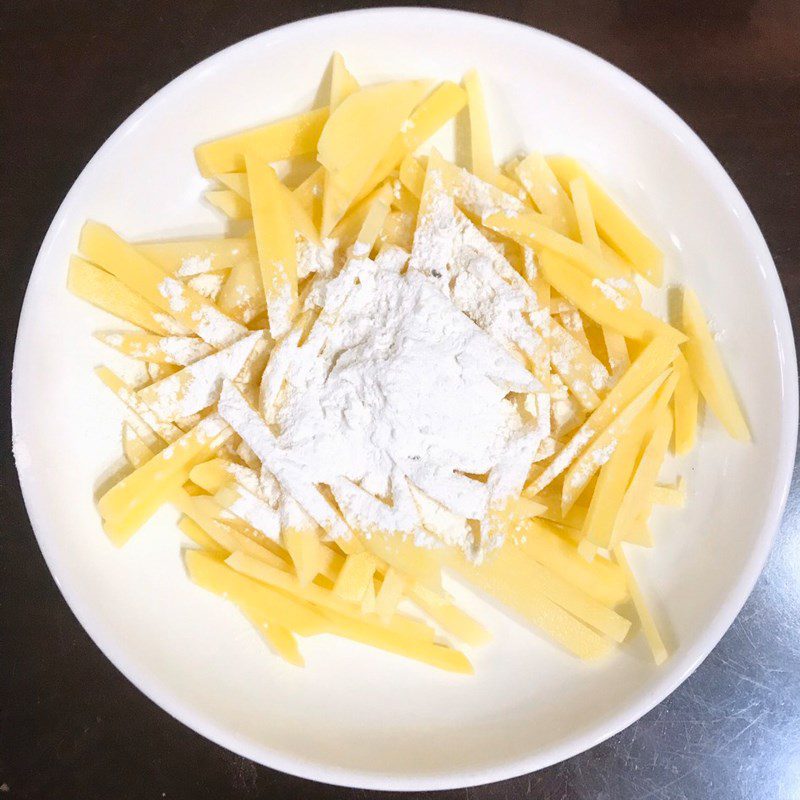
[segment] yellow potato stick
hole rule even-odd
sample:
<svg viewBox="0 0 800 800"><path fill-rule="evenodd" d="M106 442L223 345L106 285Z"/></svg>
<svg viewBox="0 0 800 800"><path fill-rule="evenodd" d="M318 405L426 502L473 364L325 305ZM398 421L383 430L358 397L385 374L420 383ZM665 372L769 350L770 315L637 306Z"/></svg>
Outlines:
<svg viewBox="0 0 800 800"><path fill-rule="evenodd" d="M402 183L399 178L393 182L392 208L407 215L411 219L415 222L419 209L419 199L410 192Z"/></svg>
<svg viewBox="0 0 800 800"><path fill-rule="evenodd" d="M528 557L525 552L510 547L506 553L501 553L499 558L510 563L514 561L521 562L518 568L522 571L528 573L529 580L535 584L538 591L577 618L617 642L623 641L630 627L630 622L590 595L561 577L534 559Z"/></svg>
<svg viewBox="0 0 800 800"><path fill-rule="evenodd" d="M262 282L265 292L271 336L277 339L288 331L298 310L297 264L293 226L283 186L272 168L253 159L248 154L246 158L248 181L253 209L254 229L258 251Z"/></svg>
<svg viewBox="0 0 800 800"><path fill-rule="evenodd" d="M347 97L331 115L319 138L317 159L327 170L323 208L321 235L327 236L361 193L381 159L390 147L409 114L426 92L428 85L426 81L408 81L383 84L360 90Z"/></svg>
<svg viewBox="0 0 800 800"><path fill-rule="evenodd" d="M301 202L298 195L281 183L281 192L286 202L295 231L309 241L319 244L320 239L311 214ZM227 173L215 177L248 204L245 216L236 218L249 218L253 215L250 203L250 191L247 173ZM246 257L257 257L257 249L253 240L253 246L247 250Z"/></svg>
<svg viewBox="0 0 800 800"><path fill-rule="evenodd" d="M367 587L360 604L360 610L362 615L367 615L374 614L376 610L376 599L375 580L373 579L367 583Z"/></svg>
<svg viewBox="0 0 800 800"><path fill-rule="evenodd" d="M320 229L322 217L322 202L323 198L325 169L319 166L298 186L293 190L292 194L307 216L311 219L316 231Z"/></svg>
<svg viewBox="0 0 800 800"><path fill-rule="evenodd" d="M237 572L272 588L287 593L299 601L313 605L321 614L324 608L346 618L363 619L359 606L344 600L335 595L330 588L314 583L303 586L291 572L279 566L267 563L240 551L235 551L226 560L226 564ZM422 641L433 642L434 631L426 624L402 615L395 615L390 622L384 626L387 631ZM375 614L366 617L365 622L383 625Z"/></svg>
<svg viewBox="0 0 800 800"><path fill-rule="evenodd" d="M254 609L271 623L282 625L300 635L307 636L324 632L327 627L325 619L311 606L241 574L214 556L198 550L185 550L184 559L189 576L198 586L227 599L244 609Z"/></svg>
<svg viewBox="0 0 800 800"><path fill-rule="evenodd" d="M523 493L545 506L545 510L540 514L541 519L553 522L574 529L581 530L589 507L576 502L566 514L562 513L560 492L552 493L549 486L541 495L535 495L530 492L530 487L526 487Z"/></svg>
<svg viewBox="0 0 800 800"><path fill-rule="evenodd" d="M633 522L633 524L625 535L623 540L627 543L643 547L651 548L654 544L654 540L652 531L647 520L641 517Z"/></svg>
<svg viewBox="0 0 800 800"><path fill-rule="evenodd" d="M205 177L231 172L245 171L245 154L249 153L262 162L273 162L314 153L323 127L327 121L329 113L327 106L229 136L204 143L195 148L195 157L201 174Z"/></svg>
<svg viewBox="0 0 800 800"><path fill-rule="evenodd" d="M120 546L147 521L160 506L169 501L174 492L189 479L189 472L194 464L207 459L211 453L231 435L232 431L214 415L205 419L194 429L163 450L112 487L98 500L98 508L102 516L114 529L117 535L113 543Z"/></svg>
<svg viewBox="0 0 800 800"><path fill-rule="evenodd" d="M496 171L492 150L489 127L481 83L476 70L471 70L464 76L463 83L467 93L470 130L471 167L473 173L483 180L490 182Z"/></svg>
<svg viewBox="0 0 800 800"><path fill-rule="evenodd" d="M239 573L279 590L287 592L299 600L321 607L327 607L349 615L355 615L359 613L357 606L334 593L329 589L312 582L301 584L297 577L287 570L241 551L236 551L226 558L226 564Z"/></svg>
<svg viewBox="0 0 800 800"><path fill-rule="evenodd" d="M158 448L149 446L136 432L134 428L127 420L123 425L122 433L123 451L128 462L135 468L143 464L154 455Z"/></svg>
<svg viewBox="0 0 800 800"><path fill-rule="evenodd" d="M516 175L517 169L524 159L522 155L516 155L502 164L501 169L502 173L513 180L515 183L519 184L519 188L523 188Z"/></svg>
<svg viewBox="0 0 800 800"><path fill-rule="evenodd" d="M214 348L201 339L194 337L174 336L166 337L153 334L122 331L120 332L99 332L94 335L105 344L116 349L120 352L133 358L154 363L185 366L212 353Z"/></svg>
<svg viewBox="0 0 800 800"><path fill-rule="evenodd" d="M411 540L403 538L402 534L385 533L377 530L371 530L360 535L359 539L364 548L374 556L410 578L436 592L441 592L441 570L436 551L432 551L416 547ZM342 509L347 520L347 510Z"/></svg>
<svg viewBox="0 0 800 800"><path fill-rule="evenodd" d="M595 548L610 550L621 503L631 480L649 419L646 408L624 433L609 460L600 468L595 488L593 492L582 530L583 538Z"/></svg>
<svg viewBox="0 0 800 800"><path fill-rule="evenodd" d="M334 584L333 591L335 595L351 603L360 603L367 589L368 582L372 581L377 564L375 558L367 552L363 552L347 556Z"/></svg>
<svg viewBox="0 0 800 800"><path fill-rule="evenodd" d="M613 379L618 379L630 365L630 358L626 341L623 335L604 325L601 329L607 355L608 366Z"/></svg>
<svg viewBox="0 0 800 800"><path fill-rule="evenodd" d="M500 602L546 633L551 638L567 650L582 659L593 660L605 655L611 650L611 642L577 619L540 591L530 576L529 564L534 563L530 559L522 560L512 545L506 544L498 553L479 567L472 564L459 553L454 553L447 564L471 584Z"/></svg>
<svg viewBox="0 0 800 800"><path fill-rule="evenodd" d="M556 528L540 520L532 520L520 527L514 539L515 544L529 557L541 564L564 581L576 587L606 606L612 608L626 599L627 595L624 578L616 565L604 558L596 558L590 564L580 556L575 545L558 534Z"/></svg>
<svg viewBox="0 0 800 800"><path fill-rule="evenodd" d="M325 568L327 550L320 541L319 530L312 528L301 529L294 527L285 527L281 533L283 542L292 560L298 580L303 585L310 583L317 575L324 572Z"/></svg>
<svg viewBox="0 0 800 800"><path fill-rule="evenodd" d="M224 238L203 238L157 242L139 242L135 246L144 256L158 265L166 272L185 277L227 270L243 259L255 257L255 241L249 237L228 237Z"/></svg>
<svg viewBox="0 0 800 800"><path fill-rule="evenodd" d="M679 377L673 398L674 430L674 450L677 455L684 455L693 449L696 439L699 398L699 392L691 375L689 366L682 353L676 357L675 368Z"/></svg>
<svg viewBox="0 0 800 800"><path fill-rule="evenodd" d="M603 244L598 235L585 181L581 176L572 180L569 186L581 241L592 251L609 260L604 254ZM629 356L624 337L619 333L606 326L601 328L609 369L614 377L618 377L630 364Z"/></svg>
<svg viewBox="0 0 800 800"><path fill-rule="evenodd" d="M515 524L541 515L546 509L545 505L525 496L520 495L516 497L510 497L503 508L501 513L505 515Z"/></svg>
<svg viewBox="0 0 800 800"><path fill-rule="evenodd" d="M376 597L375 610L381 620L385 623L389 622L395 613L398 605L407 588L407 581L400 573L390 567L386 572Z"/></svg>
<svg viewBox="0 0 800 800"><path fill-rule="evenodd" d="M578 239L578 226L575 211L569 196L560 184L541 153L533 152L526 157L516 166L515 173L520 182L540 212L550 218L552 230L572 239Z"/></svg>
<svg viewBox="0 0 800 800"><path fill-rule="evenodd" d="M584 423L572 436L542 473L525 489L528 496L537 495L568 467L572 464L579 454L604 430L609 426L621 409L626 407L670 366L678 350L676 343L668 338L658 338L649 343L635 360L631 366Z"/></svg>
<svg viewBox="0 0 800 800"><path fill-rule="evenodd" d="M412 601L442 627L445 631L471 646L481 646L490 640L491 636L489 632L475 620L456 606L450 599L437 594L424 587L414 584L408 590L408 595Z"/></svg>
<svg viewBox="0 0 800 800"><path fill-rule="evenodd" d="M403 122L425 94L429 85L426 81L402 81L381 84L360 89L342 101L324 127L319 139L317 151L319 162L331 172L336 172L364 157L366 150L372 157L377 153L376 162L387 148L400 129Z"/></svg>
<svg viewBox="0 0 800 800"><path fill-rule="evenodd" d="M95 372L102 382L151 430L167 444L174 442L183 435L183 431L176 425L168 421L162 421L143 399L117 375L106 367L102 366L96 368Z"/></svg>
<svg viewBox="0 0 800 800"><path fill-rule="evenodd" d="M532 211L514 216L509 216L502 214L491 214L483 220L487 227L525 246L530 247L540 254L540 265L543 252L567 262L571 269L578 271L590 282L595 279L599 281L614 281L610 285L626 304L634 300L638 301L638 291L628 275L583 244L572 240L551 229ZM564 292L559 292L563 295L580 308L580 305Z"/></svg>
<svg viewBox="0 0 800 800"><path fill-rule="evenodd" d="M580 240L592 251L602 256L601 242L596 227L585 179L580 176L569 181L569 190L576 216Z"/></svg>
<svg viewBox="0 0 800 800"><path fill-rule="evenodd" d="M330 107L331 113L348 97L360 89L359 84L347 69L342 56L338 53L334 53L331 64ZM331 183L331 173L326 169L324 173L323 186L322 219L325 219L335 214L335 205L337 201L337 187Z"/></svg>
<svg viewBox="0 0 800 800"><path fill-rule="evenodd" d="M247 470L248 468L235 464L226 458L218 457L196 465L192 470L190 474L191 481L208 493L214 494L225 485L237 479L237 474L242 470ZM257 483L258 479L256 473L251 473Z"/></svg>
<svg viewBox="0 0 800 800"><path fill-rule="evenodd" d="M709 407L732 437L745 442L751 440L750 431L727 372L708 326L706 319L696 295L690 288L684 286L682 298L682 329L689 339L682 347L693 380Z"/></svg>
<svg viewBox="0 0 800 800"><path fill-rule="evenodd" d="M660 336L672 336L678 344L686 339L681 333L625 297L612 283L592 277L565 259L550 251L543 251L538 259L543 276L556 290L590 318L602 326L606 326L628 338L645 340Z"/></svg>
<svg viewBox="0 0 800 800"><path fill-rule="evenodd" d="M453 82L445 81L434 89L411 113L408 120L401 125L401 129L365 184L364 188L356 199L360 199L389 176L407 156L413 152L459 112L466 103L466 93Z"/></svg>
<svg viewBox="0 0 800 800"><path fill-rule="evenodd" d="M566 513L579 496L597 470L611 457L623 436L641 413L663 385L664 389L658 404L659 408L667 404L674 388L677 377L673 373L665 372L648 385L634 400L629 403L574 461L565 474L562 491L562 510Z"/></svg>
<svg viewBox="0 0 800 800"><path fill-rule="evenodd" d="M109 313L119 318L159 335L167 335L171 332L176 333L178 329L170 329L178 325L157 306L147 301L138 293L133 291L111 274L77 256L71 256L70 261L67 286L70 292Z"/></svg>
<svg viewBox="0 0 800 800"><path fill-rule="evenodd" d="M413 237L416 224L416 217L406 212L394 211L387 214L379 239L381 244L398 246L410 252L413 242Z"/></svg>
<svg viewBox="0 0 800 800"><path fill-rule="evenodd" d="M279 656L294 666L305 667L305 662L300 652L296 639L290 630L282 625L266 623L258 613L250 613L247 609L243 608L245 614L264 637Z"/></svg>
<svg viewBox="0 0 800 800"><path fill-rule="evenodd" d="M392 187L387 182L378 192L372 201L366 216L363 222L353 247L353 255L357 257L365 257L369 255L383 227L390 208L392 193Z"/></svg>
<svg viewBox="0 0 800 800"><path fill-rule="evenodd" d="M355 241L364 223L373 203L383 190L385 185L378 187L363 199L355 203L339 221L329 236L343 244L349 244Z"/></svg>
<svg viewBox="0 0 800 800"><path fill-rule="evenodd" d="M185 491L179 491L171 498L174 505L196 524L227 553L241 551L264 562L282 569L289 569L288 561L281 556L282 550L270 540L256 532L243 523L239 524L232 515L226 514L212 498L204 495L191 496Z"/></svg>
<svg viewBox="0 0 800 800"><path fill-rule="evenodd" d="M631 596L644 633L650 647L655 662L658 666L666 660L668 653L647 605L643 595L633 574L621 545L616 545L614 549L614 557L624 572Z"/></svg>
<svg viewBox="0 0 800 800"><path fill-rule="evenodd" d="M592 354L591 350L551 318L550 325L550 360L553 367L569 389L585 410L591 411L601 403L597 393L608 388L610 376L603 364Z"/></svg>
<svg viewBox="0 0 800 800"><path fill-rule="evenodd" d="M178 522L178 527L186 536L203 550L220 557L226 557L228 553L226 549L219 545L219 543L205 532L202 527L193 520L185 516Z"/></svg>
<svg viewBox="0 0 800 800"><path fill-rule="evenodd" d="M663 253L630 219L625 213L575 159L553 155L547 159L549 165L565 188L574 178L582 178L585 182L597 227L602 237L628 260L640 274L656 286L660 286L663 279Z"/></svg>
<svg viewBox="0 0 800 800"><path fill-rule="evenodd" d="M549 225L549 219L527 207L515 194L510 194L494 184L482 180L468 171L444 159L437 150L433 150L428 159L428 172L435 170L435 175L441 182L441 187L447 194L451 195L458 206L480 224L488 217L495 213L506 215L512 217L524 213L526 218L544 226Z"/></svg>
<svg viewBox="0 0 800 800"><path fill-rule="evenodd" d="M234 319L242 323L249 324L262 312L266 309L266 299L261 278L258 259L247 258L234 265L224 283L217 299L220 309Z"/></svg>
<svg viewBox="0 0 800 800"><path fill-rule="evenodd" d="M616 538L627 539L627 532L633 528L638 519L648 517L652 503L651 494L655 486L661 466L666 455L673 428L672 416L667 409L662 409L656 418L652 430L623 500L620 505L614 534Z"/></svg>
<svg viewBox="0 0 800 800"><path fill-rule="evenodd" d="M132 245L126 242L108 227L94 222L87 222L82 229L79 248L88 259L117 277L128 287L193 331L214 347L223 347L242 337L248 330L221 312L218 307L174 277L168 276L153 262L146 258Z"/></svg>
<svg viewBox="0 0 800 800"><path fill-rule="evenodd" d="M252 210L250 202L237 193L229 189L216 189L214 190L207 190L204 194L204 198L214 207L220 211L230 220L248 220L252 218Z"/></svg>
<svg viewBox="0 0 800 800"><path fill-rule="evenodd" d="M459 651L444 645L399 634L383 625L366 623L358 619L350 618L329 609L322 608L320 613L327 618L330 625L329 631L339 636L448 671L463 674L473 674L474 670L468 659Z"/></svg>
<svg viewBox="0 0 800 800"><path fill-rule="evenodd" d="M359 89L360 87L357 81L349 71L341 54L335 51L331 60L330 110L334 111L341 103L345 99Z"/></svg>
<svg viewBox="0 0 800 800"><path fill-rule="evenodd" d="M424 185L426 170L413 155L407 155L401 163L399 173L399 177L402 184L412 195L418 199L422 196Z"/></svg>

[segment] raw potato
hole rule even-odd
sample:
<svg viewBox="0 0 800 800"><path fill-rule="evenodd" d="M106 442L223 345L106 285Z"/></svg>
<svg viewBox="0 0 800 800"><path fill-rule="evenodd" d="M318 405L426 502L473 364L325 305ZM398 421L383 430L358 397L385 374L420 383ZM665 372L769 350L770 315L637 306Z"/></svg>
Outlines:
<svg viewBox="0 0 800 800"><path fill-rule="evenodd" d="M158 242L137 243L136 247L144 256L158 264L166 272L186 276L215 271L227 270L243 259L255 257L255 244L252 238L226 237L228 238L204 238Z"/></svg>
<svg viewBox="0 0 800 800"><path fill-rule="evenodd" d="M617 562L624 571L631 596L656 664L659 665L667 659L668 653L643 596L630 567L621 545L617 545L614 549L614 555Z"/></svg>
<svg viewBox="0 0 800 800"><path fill-rule="evenodd" d="M195 150L195 157L201 173L204 177L211 177L221 173L243 171L245 167L245 154L249 153L264 162L272 162L311 154L315 151L320 134L328 118L328 107L318 109L200 145Z"/></svg>
<svg viewBox="0 0 800 800"><path fill-rule="evenodd" d="M170 317L154 305L129 288L111 274L76 256L71 256L67 287L73 294L114 315L121 319L157 334L168 335L169 329L163 324L171 322Z"/></svg>
<svg viewBox="0 0 800 800"><path fill-rule="evenodd" d="M683 455L691 451L695 444L697 428L699 397L699 392L691 376L690 368L682 353L676 357L674 366L678 376L678 380L673 399L674 427L674 448L676 455Z"/></svg>
<svg viewBox="0 0 800 800"><path fill-rule="evenodd" d="M582 178L585 182L598 228L604 239L630 262L639 273L656 286L660 286L663 280L663 254L656 246L628 217L622 210L576 160L569 157L548 157L548 164L565 188L573 179Z"/></svg>
<svg viewBox="0 0 800 800"><path fill-rule="evenodd" d="M567 612L557 604L540 592L532 582L527 568L531 562L520 559L512 545L506 544L496 556L478 568L470 563L459 553L454 552L448 564L469 582L521 615L569 651L582 659L591 660L599 658L607 654L611 648L611 643Z"/></svg>
<svg viewBox="0 0 800 800"><path fill-rule="evenodd" d="M250 203L240 195L231 190L225 189L223 190L209 190L204 193L205 198L209 203L220 211L231 220L249 220L252 216L252 211Z"/></svg>
<svg viewBox="0 0 800 800"><path fill-rule="evenodd" d="M224 346L239 338L247 332L245 328L223 314L215 305L175 278L168 276L155 264L147 259L133 246L124 241L108 227L94 222L87 222L82 229L79 247L89 260L111 273L131 289L190 329L214 346Z"/></svg>
<svg viewBox="0 0 800 800"><path fill-rule="evenodd" d="M375 558L368 553L364 552L347 556L334 584L333 590L334 594L349 602L360 603L367 589L367 584L371 582L377 566Z"/></svg>
<svg viewBox="0 0 800 800"><path fill-rule="evenodd" d="M164 337L152 334L128 332L97 332L96 337L105 344L118 350L124 354L136 359L154 363L185 366L210 354L214 349L197 337Z"/></svg>
<svg viewBox="0 0 800 800"><path fill-rule="evenodd" d="M579 230L574 208L569 196L562 187L541 153L536 152L530 154L516 166L516 174L521 183L541 213L549 217L554 231L570 238L574 239Z"/></svg>
<svg viewBox="0 0 800 800"><path fill-rule="evenodd" d="M538 252L549 251L564 258L591 278L601 280L618 279L616 290L627 303L633 300L638 303L638 295L628 273L583 244L578 243L556 232L547 226L540 217L530 213L509 217L502 214L492 214L485 219L485 224L490 228Z"/></svg>
<svg viewBox="0 0 800 800"><path fill-rule="evenodd" d="M191 467L207 459L232 434L231 430L217 419L210 417L119 482L103 495L98 502L98 508L103 518L111 527L113 542L118 545L122 544L179 488L188 480Z"/></svg>
<svg viewBox="0 0 800 800"><path fill-rule="evenodd" d="M635 531L641 520L647 520L652 503L652 492L655 487L658 474L665 458L672 433L672 418L668 410L662 407L653 419L649 436L638 464L620 506L613 538L627 540L630 533Z"/></svg>
<svg viewBox="0 0 800 800"><path fill-rule="evenodd" d="M270 330L273 338L278 338L288 331L298 311L298 290L296 252L293 223L283 187L273 169L247 156L246 160L248 180L253 211L254 227L263 287L265 291Z"/></svg>
<svg viewBox="0 0 800 800"><path fill-rule="evenodd" d="M688 363L691 376L712 411L733 438L746 442L751 440L750 431L719 353L696 295L691 289L683 287L682 326L688 338L682 349Z"/></svg>
<svg viewBox="0 0 800 800"><path fill-rule="evenodd" d="M398 134L404 121L423 96L428 86L425 81L409 81L382 85L361 90L347 97L330 117L320 136L318 146L318 160L327 170L321 235L327 236L354 202Z"/></svg>
<svg viewBox="0 0 800 800"><path fill-rule="evenodd" d="M339 53L333 53L329 105L197 146L195 153L202 174L213 180L204 197L249 235L128 243L104 225L87 221L68 271L68 289L135 328L100 331L96 338L143 365L141 382L131 385L105 366L96 375L126 406L121 445L131 470L98 500L103 529L120 546L165 503L183 513L177 526L195 549L185 550L186 569L195 584L234 602L274 653L295 667L305 664L297 637L330 633L453 672L473 672L465 654L437 642L444 637L480 647L490 638L487 629L457 606L442 584L442 568L450 569L580 659L599 659L627 638L631 626L623 602L632 601L657 663L668 654L621 546L653 547L652 506L683 508L687 488L657 482L674 431L674 453L687 453L696 443L700 394L733 436L748 441L750 433L696 297L688 288L676 328L643 308L638 275L657 285L662 281L663 255L579 163L569 157L519 153L499 168L494 157L484 88L474 71L455 82L402 81L362 88ZM525 464L495 463L485 474L462 476L478 497L469 518L455 514L397 474L386 497L344 477L316 485L284 448L281 407L298 358L314 359L334 344L337 315L326 303L347 285L335 280L349 259L374 259L375 268L424 270L426 248L440 248L441 268L451 273L443 288L474 322L510 351L537 380L515 382L504 399L522 419ZM434 148L418 149L466 106L472 172L447 160ZM513 305L514 325L470 305L461 279L482 280L487 291ZM359 503L390 520L376 528Z"/></svg>
<svg viewBox="0 0 800 800"><path fill-rule="evenodd" d="M303 585L310 583L317 575L325 571L326 556L327 550L323 546L320 540L318 530L309 528L303 529L287 527L282 532L284 544L292 560L298 580Z"/></svg>
<svg viewBox="0 0 800 800"><path fill-rule="evenodd" d="M256 610L272 623L281 625L304 637L324 632L327 626L324 618L311 607L245 576L240 574L213 556L196 550L187 550L184 556L188 573L191 579L200 586L237 604L247 611L251 609Z"/></svg>
<svg viewBox="0 0 800 800"><path fill-rule="evenodd" d="M361 199L376 186L386 179L400 164L404 159L438 131L442 126L456 115L466 105L466 96L463 90L452 82L446 81L440 85L414 109L406 123L402 124L400 132L394 139L391 145L378 164L357 199Z"/></svg>
<svg viewBox="0 0 800 800"><path fill-rule="evenodd" d="M646 340L659 336L671 336L678 344L685 338L681 333L628 299L610 283L592 277L551 251L544 251L539 260L543 276L555 289L589 317L602 326L606 326L628 338Z"/></svg>

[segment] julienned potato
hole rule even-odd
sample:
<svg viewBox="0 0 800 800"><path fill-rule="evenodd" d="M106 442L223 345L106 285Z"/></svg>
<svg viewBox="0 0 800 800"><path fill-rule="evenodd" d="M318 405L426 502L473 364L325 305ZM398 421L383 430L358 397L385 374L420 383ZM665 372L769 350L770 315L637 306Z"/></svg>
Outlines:
<svg viewBox="0 0 800 800"><path fill-rule="evenodd" d="M455 672L471 673L471 663L450 641L476 647L490 639L487 630L457 607L442 586L441 568L448 569L530 622L558 644L583 659L600 658L629 634L630 620L616 609L631 600L657 664L668 655L624 554L623 545L653 546L648 520L653 505L682 506L685 484L660 485L657 478L670 446L680 456L694 447L701 397L733 438L749 441L748 428L696 295L685 288L680 318L671 325L643 309L637 280L662 285L663 255L585 169L572 158L531 153L496 166L480 82L474 71L459 85L415 80L361 88L337 53L333 56L328 106L197 146L195 153L201 174L217 183L204 197L231 219L250 221L246 236L129 244L101 223L87 222L68 273L70 291L136 328L97 334L103 342L145 365L147 378L133 385L103 366L97 375L127 406L122 445L132 468L97 503L105 529L114 544L122 545L166 502L181 509L180 529L197 547L183 551L187 570L195 583L236 603L282 658L303 665L296 638L328 632ZM321 484L293 493L265 468L271 454L257 450L268 438L280 402L285 362L318 322L319 310L309 298L319 276L332 273L345 261L399 248L413 253L415 237L429 221L437 191L453 199L460 224L490 249L498 276L510 286L523 282L537 305L525 320L539 334L536 352L526 353L509 344L544 389L519 400L529 414L546 418L550 433L540 443L523 486L487 512L482 529L500 544L476 559L449 543L477 524L453 513L412 485L419 525L443 543L438 548L416 547L412 539L387 530L363 529ZM470 170L416 150L464 109L470 132ZM239 436L220 413L221 392L262 437ZM309 166L308 178L292 188L271 165L288 160Z"/></svg>

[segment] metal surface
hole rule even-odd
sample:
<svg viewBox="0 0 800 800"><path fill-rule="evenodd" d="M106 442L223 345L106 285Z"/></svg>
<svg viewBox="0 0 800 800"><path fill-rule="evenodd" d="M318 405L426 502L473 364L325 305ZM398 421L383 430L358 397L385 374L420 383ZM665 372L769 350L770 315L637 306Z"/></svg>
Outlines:
<svg viewBox="0 0 800 800"><path fill-rule="evenodd" d="M218 748L183 727L139 694L104 658L71 616L40 557L20 498L10 454L8 391L0 427L4 441L0 493L0 798L108 800L238 798L361 798L373 793L312 784L260 767ZM6 0L0 7L0 85L4 164L0 233L3 251L3 379L8 386L13 338L28 271L58 203L92 153L129 113L169 79L216 50L255 32L298 18L352 6L308 0L287 4L200 0L189 3ZM800 482L796 478L780 534L766 568L742 613L714 652L672 696L632 727L591 751L537 774L489 786L419 797L546 798L556 800L797 800L800 796ZM569 39L607 58L653 89L699 133L733 176L761 225L777 263L796 324L800 300L800 147L800 9L795 1L565 2L554 0L526 3L495 1L463 3L462 8L518 19Z"/></svg>

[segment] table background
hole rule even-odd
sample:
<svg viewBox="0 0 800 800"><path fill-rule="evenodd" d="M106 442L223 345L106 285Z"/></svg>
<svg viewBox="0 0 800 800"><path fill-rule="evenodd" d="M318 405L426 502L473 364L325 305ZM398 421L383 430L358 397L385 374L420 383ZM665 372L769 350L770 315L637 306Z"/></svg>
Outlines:
<svg viewBox="0 0 800 800"><path fill-rule="evenodd" d="M193 733L146 699L106 660L72 616L44 565L25 513L10 452L9 390L13 340L26 282L41 240L62 198L96 149L134 109L173 77L214 52L245 37L282 23L356 6L348 2L201 0L60 0L4 0L0 6L0 119L3 185L0 195L0 272L4 301L0 310L2 394L0 481L0 798L108 800L239 798L363 798L380 794L324 786L283 775L233 755ZM690 0L539 0L487 0L458 6L528 23L588 48L634 76L676 110L701 136L732 176L758 220L774 256L797 326L800 292L800 5L792 0ZM631 728L585 754L539 773L494 785L420 797L674 800L715 798L787 800L800 798L800 491L796 479L777 544L756 589L731 630L697 672L667 700Z"/></svg>

